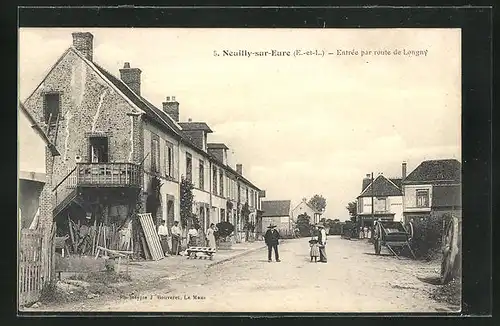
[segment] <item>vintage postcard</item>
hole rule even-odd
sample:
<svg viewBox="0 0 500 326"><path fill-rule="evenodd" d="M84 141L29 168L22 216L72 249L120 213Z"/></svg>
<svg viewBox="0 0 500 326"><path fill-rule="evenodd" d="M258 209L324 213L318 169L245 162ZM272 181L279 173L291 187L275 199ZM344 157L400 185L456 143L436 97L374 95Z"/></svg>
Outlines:
<svg viewBox="0 0 500 326"><path fill-rule="evenodd" d="M461 29L219 29L145 28L19 28L19 187L18 302L20 311L39 312L307 312L392 313L461 311Z"/></svg>

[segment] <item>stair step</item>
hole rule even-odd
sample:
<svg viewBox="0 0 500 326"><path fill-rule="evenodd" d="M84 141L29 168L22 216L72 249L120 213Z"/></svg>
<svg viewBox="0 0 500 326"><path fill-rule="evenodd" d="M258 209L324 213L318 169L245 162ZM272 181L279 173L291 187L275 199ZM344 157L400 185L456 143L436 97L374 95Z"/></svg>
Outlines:
<svg viewBox="0 0 500 326"><path fill-rule="evenodd" d="M54 218L56 216L64 210L77 196L77 189L75 189L69 193L67 197L58 204L53 210L53 214Z"/></svg>

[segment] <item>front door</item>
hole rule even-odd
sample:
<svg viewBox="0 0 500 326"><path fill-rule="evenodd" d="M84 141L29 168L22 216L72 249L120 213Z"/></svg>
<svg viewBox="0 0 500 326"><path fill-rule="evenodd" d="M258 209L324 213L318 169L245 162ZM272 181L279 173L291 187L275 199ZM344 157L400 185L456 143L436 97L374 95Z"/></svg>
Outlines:
<svg viewBox="0 0 500 326"><path fill-rule="evenodd" d="M167 208L166 217L166 224L169 231L170 232L172 225L173 227L174 222L174 218L175 214L174 209L174 197L170 195L167 194L166 197L166 210Z"/></svg>

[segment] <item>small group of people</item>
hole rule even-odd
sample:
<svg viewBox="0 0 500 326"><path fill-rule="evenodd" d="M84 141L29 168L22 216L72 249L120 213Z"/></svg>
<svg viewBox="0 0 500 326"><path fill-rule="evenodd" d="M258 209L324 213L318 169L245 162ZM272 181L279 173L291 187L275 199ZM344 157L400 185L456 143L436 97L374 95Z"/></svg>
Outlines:
<svg viewBox="0 0 500 326"><path fill-rule="evenodd" d="M318 237L313 236L311 240L309 241L310 245L310 252L311 262L318 262L318 257L320 262L327 263L326 247L327 241L327 236L325 228L323 224L319 223L316 227L318 231ZM279 246L280 234L276 229L276 225L270 224L267 231L264 236L265 243L268 248L268 262L272 262L272 253L274 250L275 261L280 262L278 246Z"/></svg>
<svg viewBox="0 0 500 326"><path fill-rule="evenodd" d="M364 226L359 228L359 238L362 239L366 238L370 239L372 236L372 231L371 227Z"/></svg>
<svg viewBox="0 0 500 326"><path fill-rule="evenodd" d="M171 228L170 233L172 237L172 249L170 250L168 243L168 238L169 234L168 229L166 225L166 221L164 219L162 223L159 227L158 232L160 238L162 249L166 255L169 253L173 255L180 255L181 249L181 242L183 238L180 226L178 221L174 221L174 223ZM192 225L188 230L186 238L188 247L200 246L200 234L199 229L200 227L196 225ZM211 248L217 248L215 236L217 229L214 223L211 223L209 227L206 232L206 245Z"/></svg>
<svg viewBox="0 0 500 326"><path fill-rule="evenodd" d="M320 262L327 263L326 248L327 240L327 236L325 228L323 224L319 223L316 227L318 231L318 237L313 236L311 240L309 240L310 248L310 254L311 262L318 262L318 257Z"/></svg>

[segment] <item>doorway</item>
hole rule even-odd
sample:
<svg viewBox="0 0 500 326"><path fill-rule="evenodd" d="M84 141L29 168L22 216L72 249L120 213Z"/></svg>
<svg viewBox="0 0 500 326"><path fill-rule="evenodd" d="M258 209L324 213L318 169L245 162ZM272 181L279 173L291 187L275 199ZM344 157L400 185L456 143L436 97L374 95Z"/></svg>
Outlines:
<svg viewBox="0 0 500 326"><path fill-rule="evenodd" d="M108 137L97 136L89 137L89 157L91 163L105 163L109 162Z"/></svg>
<svg viewBox="0 0 500 326"><path fill-rule="evenodd" d="M175 214L174 209L174 200L173 196L167 194L166 197L166 203L167 201L166 208L166 224L169 231L170 231L174 223L174 218Z"/></svg>

